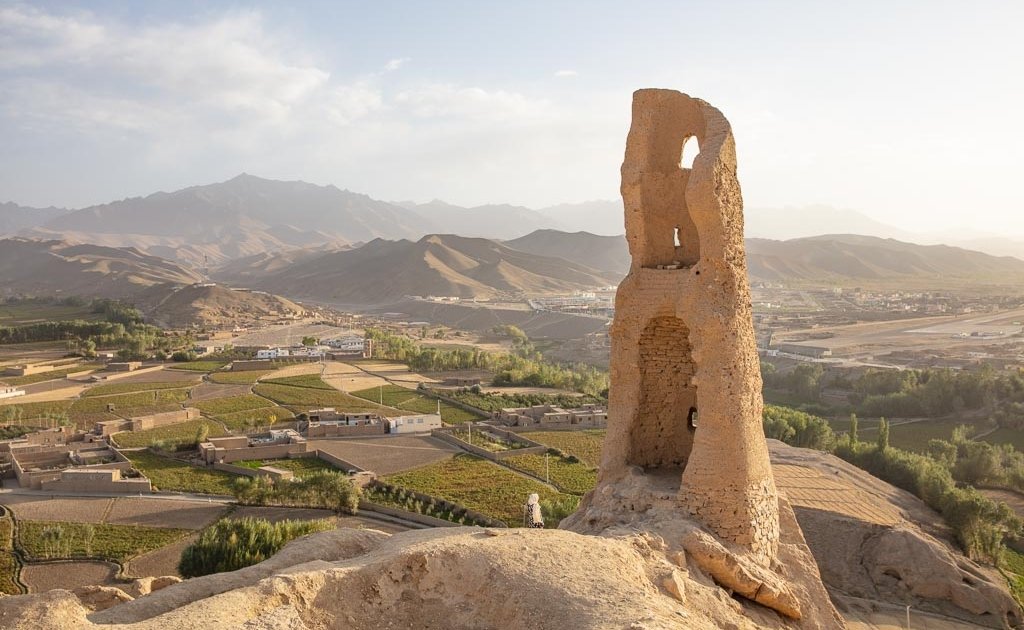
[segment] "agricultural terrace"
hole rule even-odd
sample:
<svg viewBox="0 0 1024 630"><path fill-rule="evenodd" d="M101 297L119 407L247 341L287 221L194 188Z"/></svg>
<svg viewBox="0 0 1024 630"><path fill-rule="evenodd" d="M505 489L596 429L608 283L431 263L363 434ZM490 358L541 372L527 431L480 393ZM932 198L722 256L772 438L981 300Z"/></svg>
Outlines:
<svg viewBox="0 0 1024 630"><path fill-rule="evenodd" d="M520 526L523 518L522 507L530 493L538 493L542 500L561 499L564 495L535 480L522 476L489 461L463 453L443 461L406 472L387 476L385 482L458 503L473 510L503 521L510 526Z"/></svg>
<svg viewBox="0 0 1024 630"><path fill-rule="evenodd" d="M105 316L103 312L97 312L89 303L78 305L26 301L22 302L6 302L0 303L0 326L19 326L43 322L80 320L85 321L101 321Z"/></svg>
<svg viewBox="0 0 1024 630"><path fill-rule="evenodd" d="M5 422L13 422L28 421L57 416L62 416L67 414L74 400L59 400L55 401L20 403L7 404L0 407L0 416ZM17 399L10 399L16 402Z"/></svg>
<svg viewBox="0 0 1024 630"><path fill-rule="evenodd" d="M18 563L13 551L13 539L14 529L13 522L9 515L0 506L0 594L20 594L22 591L16 580L18 568Z"/></svg>
<svg viewBox="0 0 1024 630"><path fill-rule="evenodd" d="M582 495L596 487L597 469L573 457L564 457L550 454L546 457L542 455L518 455L507 458L501 461L510 467L522 470L542 479L546 479L550 474L550 483L556 486L560 491L571 494Z"/></svg>
<svg viewBox="0 0 1024 630"><path fill-rule="evenodd" d="M288 406L294 411L305 411L311 408L328 407L334 407L340 411L357 412L378 412L387 415L401 415L400 411L375 404L363 399L343 393L332 388L306 387L259 382L254 388L256 394L268 398L281 405Z"/></svg>
<svg viewBox="0 0 1024 630"><path fill-rule="evenodd" d="M308 441L309 448L323 451L349 462L365 470L371 470L380 475L392 474L431 464L449 458L460 450L457 447L433 437L422 435L399 435L337 440L326 439Z"/></svg>
<svg viewBox="0 0 1024 630"><path fill-rule="evenodd" d="M300 374L302 375L286 376L266 379L262 379L261 382L282 385L328 390L336 390L332 386L323 381L318 374Z"/></svg>
<svg viewBox="0 0 1024 630"><path fill-rule="evenodd" d="M295 418L292 411L284 407L274 405L268 407L233 413L213 416L214 419L221 423L228 429L235 432L252 430L262 427L270 427L276 424L289 421Z"/></svg>
<svg viewBox="0 0 1024 630"><path fill-rule="evenodd" d="M97 363L84 363L61 368L59 369L21 376L8 376L0 377L0 381L12 386L23 386L52 380L63 379L69 374L73 373L94 371L103 368L105 364Z"/></svg>
<svg viewBox="0 0 1024 630"><path fill-rule="evenodd" d="M209 375L209 381L220 384L254 384L261 378L273 372L273 370L254 370L250 371L218 371Z"/></svg>
<svg viewBox="0 0 1024 630"><path fill-rule="evenodd" d="M79 557L104 559L122 563L136 556L165 546L185 537L190 531L183 529L147 527L135 525L125 525L78 523L55 521L19 521L16 543L31 559L73 558Z"/></svg>
<svg viewBox="0 0 1024 630"><path fill-rule="evenodd" d="M383 400L383 404L405 412L414 413L436 413L438 409L438 401L415 390L408 389L397 385L386 385L352 392L352 395L366 400L377 402ZM441 414L443 421L452 424L458 424L477 421L483 418L484 414L476 414L442 401L440 405Z"/></svg>
<svg viewBox="0 0 1024 630"><path fill-rule="evenodd" d="M524 437L559 450L568 455L574 456L593 468L600 464L601 454L606 432L604 429L591 429L580 431L548 431L524 432Z"/></svg>
<svg viewBox="0 0 1024 630"><path fill-rule="evenodd" d="M198 360L200 361L183 362L168 364L165 369L179 370L197 372L212 372L220 369L227 365L228 361L214 360L206 360L208 361Z"/></svg>
<svg viewBox="0 0 1024 630"><path fill-rule="evenodd" d="M316 457L299 457L301 458L283 459L259 460L245 460L234 462L234 465L253 469L257 469L263 466L272 466L279 469L292 471L296 477L302 477L308 474L326 470L335 471L339 470L327 462Z"/></svg>
<svg viewBox="0 0 1024 630"><path fill-rule="evenodd" d="M206 427L206 437L220 437L227 434L224 426L210 419L199 418L194 420L163 426L141 431L115 433L112 438L119 448L131 448L146 447L158 442L168 449L174 449L185 445L190 446L195 445L203 427Z"/></svg>
<svg viewBox="0 0 1024 630"><path fill-rule="evenodd" d="M77 425L89 429L95 421L113 419L112 415L106 411L111 404L118 415L143 415L181 409L181 403L188 401L189 391L186 387L176 389L164 389L106 396L93 396L74 400L67 412L69 417Z"/></svg>
<svg viewBox="0 0 1024 630"><path fill-rule="evenodd" d="M132 462L134 466L150 479L155 489L163 491L179 491L205 494L232 495L231 483L235 476L222 471L196 467L181 461L156 455L148 451L128 451L124 453Z"/></svg>
<svg viewBox="0 0 1024 630"><path fill-rule="evenodd" d="M273 403L265 398L251 394L243 394L234 396L196 401L191 404L197 408L205 415L215 416L243 412L273 406Z"/></svg>
<svg viewBox="0 0 1024 630"><path fill-rule="evenodd" d="M1012 444L1017 451L1024 451L1024 432L1019 429L1006 427L1001 427L989 433L982 435L976 438L995 445L1002 444Z"/></svg>
<svg viewBox="0 0 1024 630"><path fill-rule="evenodd" d="M149 382L121 382L98 385L88 389L80 395L84 397L93 397L117 395L144 392L150 392L156 390L187 389L198 384L199 378L187 378L180 380Z"/></svg>

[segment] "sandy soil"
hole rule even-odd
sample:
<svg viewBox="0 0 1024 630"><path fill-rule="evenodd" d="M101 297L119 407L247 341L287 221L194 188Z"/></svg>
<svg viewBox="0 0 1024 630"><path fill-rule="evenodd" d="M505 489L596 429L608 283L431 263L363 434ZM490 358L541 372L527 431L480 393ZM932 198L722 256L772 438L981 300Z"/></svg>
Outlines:
<svg viewBox="0 0 1024 630"><path fill-rule="evenodd" d="M394 437L348 439L338 440L314 440L309 443L311 449L319 449L346 460L367 470L371 470L381 475L391 474L425 465L451 457L458 449L442 441L429 437L398 436Z"/></svg>
<svg viewBox="0 0 1024 630"><path fill-rule="evenodd" d="M31 564L24 566L21 572L21 579L29 588L29 593L36 593L58 588L63 589L73 589L81 586L96 585L106 585L115 583L116 565L95 561L68 562L37 564Z"/></svg>
<svg viewBox="0 0 1024 630"><path fill-rule="evenodd" d="M776 464L773 468L776 485L780 491L784 491L794 507L806 507L841 514L867 522L885 525L896 525L901 519L900 513L890 504L878 501L877 498L844 480L827 477L817 470L799 466Z"/></svg>
<svg viewBox="0 0 1024 630"><path fill-rule="evenodd" d="M62 400L73 398L85 391L86 387L79 385L72 385L68 386L69 381L63 380L58 382L66 386L34 394L30 394L0 401L0 406L7 405L13 405L34 402L44 402Z"/></svg>
<svg viewBox="0 0 1024 630"><path fill-rule="evenodd" d="M345 363L333 361L327 363L324 371L323 380L334 388L344 392L352 392L388 384L386 379L368 374L355 366Z"/></svg>
<svg viewBox="0 0 1024 630"><path fill-rule="evenodd" d="M300 363L280 368L260 378L262 380L310 374L319 374L322 367L320 363L316 362L311 362L307 363Z"/></svg>

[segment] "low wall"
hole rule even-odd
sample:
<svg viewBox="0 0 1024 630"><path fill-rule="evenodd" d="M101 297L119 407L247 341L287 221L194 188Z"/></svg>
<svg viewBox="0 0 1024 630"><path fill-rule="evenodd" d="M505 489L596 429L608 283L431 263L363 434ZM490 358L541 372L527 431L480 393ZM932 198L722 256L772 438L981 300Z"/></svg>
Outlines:
<svg viewBox="0 0 1024 630"><path fill-rule="evenodd" d="M152 493L151 481L145 478L133 479L119 479L115 480L94 478L70 478L64 476L55 480L43 481L40 485L42 491L81 493L122 493L127 494Z"/></svg>
<svg viewBox="0 0 1024 630"><path fill-rule="evenodd" d="M200 417L200 410L192 407L188 407L183 409L179 410L136 417L131 418L131 431L139 431L186 422Z"/></svg>
<svg viewBox="0 0 1024 630"><path fill-rule="evenodd" d="M382 422L377 424L367 425L354 425L350 426L346 425L312 426L306 428L304 437L308 439L313 439L335 437L352 437L382 435L387 435L387 426Z"/></svg>
<svg viewBox="0 0 1024 630"><path fill-rule="evenodd" d="M428 388L417 390L449 404L474 414L483 419L489 418L490 414L485 411L467 404L456 399L440 394L436 389Z"/></svg>
<svg viewBox="0 0 1024 630"><path fill-rule="evenodd" d="M268 477L277 481L281 479L291 477L283 477L282 475L260 469L256 469L217 462L213 464L213 469L227 472L238 475L250 477L259 477L261 476ZM272 464L267 465L272 467Z"/></svg>
<svg viewBox="0 0 1024 630"><path fill-rule="evenodd" d="M456 527L460 526L459 524L429 516L421 514L381 505L364 500L360 500L359 505L359 510L378 513L418 523L432 527Z"/></svg>
<svg viewBox="0 0 1024 630"><path fill-rule="evenodd" d="M271 361L268 358L263 360L237 360L232 362L230 371L236 372L272 369Z"/></svg>
<svg viewBox="0 0 1024 630"><path fill-rule="evenodd" d="M365 472L365 470L348 461L334 455L321 450L316 450L316 457L337 467L348 472Z"/></svg>

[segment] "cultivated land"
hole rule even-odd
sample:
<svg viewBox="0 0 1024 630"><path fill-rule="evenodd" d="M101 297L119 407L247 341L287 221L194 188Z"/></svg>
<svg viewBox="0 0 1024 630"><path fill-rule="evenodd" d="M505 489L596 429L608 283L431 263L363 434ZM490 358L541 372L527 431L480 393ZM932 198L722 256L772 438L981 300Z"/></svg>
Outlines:
<svg viewBox="0 0 1024 630"><path fill-rule="evenodd" d="M372 470L381 475L386 475L433 463L450 458L459 451L456 447L435 438L423 436L395 436L385 437L331 440L313 440L309 442L310 447L330 453L366 470Z"/></svg>
<svg viewBox="0 0 1024 630"><path fill-rule="evenodd" d="M481 420L484 416L476 414L442 401L438 405L438 400L422 394L417 391L396 385L387 385L353 392L353 396L376 402L383 401L383 405L395 408L408 413L435 413L440 409L442 421L452 424L460 424L466 422L473 422Z"/></svg>
<svg viewBox="0 0 1024 630"><path fill-rule="evenodd" d="M177 491L204 494L231 495L231 482L235 476L222 471L192 466L182 461L155 455L146 451L129 451L124 453L144 475L150 479L155 489L166 491Z"/></svg>

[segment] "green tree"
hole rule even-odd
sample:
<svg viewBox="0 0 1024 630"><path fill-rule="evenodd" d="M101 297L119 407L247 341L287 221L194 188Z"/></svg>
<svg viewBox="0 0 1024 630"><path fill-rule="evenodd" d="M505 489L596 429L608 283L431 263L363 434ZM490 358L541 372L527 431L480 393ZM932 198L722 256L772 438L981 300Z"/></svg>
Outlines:
<svg viewBox="0 0 1024 630"><path fill-rule="evenodd" d="M879 451L885 451L889 446L889 425L886 419L883 416L879 421L879 432L877 440L877 446Z"/></svg>
<svg viewBox="0 0 1024 630"><path fill-rule="evenodd" d="M179 565L179 572L185 577L194 577L239 569L259 563L275 554L288 542L297 537L316 532L334 529L335 525L330 520L297 521L287 520L272 524L262 519L245 518L241 519L222 519L202 532L196 542L183 550Z"/></svg>
<svg viewBox="0 0 1024 630"><path fill-rule="evenodd" d="M856 444L859 442L858 429L858 419L856 413L850 413L850 427L849 434L851 444Z"/></svg>
<svg viewBox="0 0 1024 630"><path fill-rule="evenodd" d="M316 337L312 336L304 336L301 342L303 346L311 347L317 345L318 341Z"/></svg>

